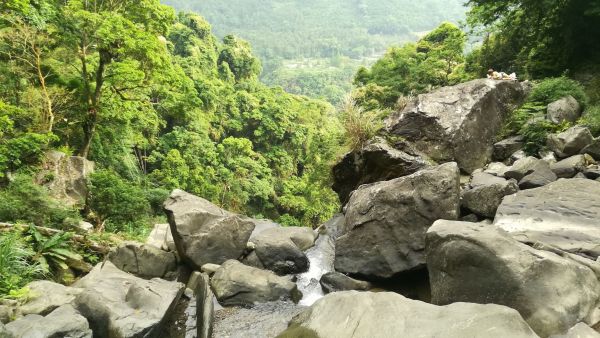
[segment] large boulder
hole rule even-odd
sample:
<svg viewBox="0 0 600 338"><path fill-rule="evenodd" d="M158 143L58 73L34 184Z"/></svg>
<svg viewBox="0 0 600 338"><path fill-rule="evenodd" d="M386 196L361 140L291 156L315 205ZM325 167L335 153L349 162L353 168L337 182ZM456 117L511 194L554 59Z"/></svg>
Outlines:
<svg viewBox="0 0 600 338"><path fill-rule="evenodd" d="M158 279L146 280L121 271L110 262L106 261L97 265L90 273L75 283L74 286L84 289L82 293L78 295L75 301L76 306L80 313L88 319L95 336L116 338L141 337L157 337L162 329L163 324L173 311L184 289L184 284Z"/></svg>
<svg viewBox="0 0 600 338"><path fill-rule="evenodd" d="M67 304L56 309L46 316L34 314L30 314L6 325L6 329L14 338L57 338L61 337L74 338L92 338L92 332L86 319L71 305ZM0 337L5 338L2 334L0 329Z"/></svg>
<svg viewBox="0 0 600 338"><path fill-rule="evenodd" d="M411 174L427 166L427 162L418 155L409 153L391 146L384 138L376 137L360 150L350 152L343 157L332 169L333 177L333 190L337 192L341 202L345 204L348 200L350 193L361 185L366 184L393 179Z"/></svg>
<svg viewBox="0 0 600 338"><path fill-rule="evenodd" d="M509 232L516 238L524 242L542 242L572 253L583 254L595 258L600 256L600 206L599 202L600 190L600 182L584 179L562 179L543 187L519 192L514 195L505 197L497 212L494 222L495 225Z"/></svg>
<svg viewBox="0 0 600 338"><path fill-rule="evenodd" d="M33 314L45 316L60 306L67 304L72 303L75 299L83 290L79 288L68 287L51 281L35 281L28 284L26 287L29 291L26 301L19 308L20 313L24 315Z"/></svg>
<svg viewBox="0 0 600 338"><path fill-rule="evenodd" d="M261 263L259 267L268 269L273 271L280 275L293 274L307 271L309 266L309 261L304 251L313 246L316 238L316 234L311 228L303 227L281 227L277 228L271 228L263 231L250 239L255 245L255 253L258 259Z"/></svg>
<svg viewBox="0 0 600 338"><path fill-rule="evenodd" d="M549 104L547 107L547 119L554 123L559 124L565 121L573 123L577 121L581 116L582 110L581 106L575 98L569 95Z"/></svg>
<svg viewBox="0 0 600 338"><path fill-rule="evenodd" d="M564 158L578 154L584 149L592 144L594 140L592 135L588 128L577 125L561 133L548 135L547 142L548 147L560 158Z"/></svg>
<svg viewBox="0 0 600 338"><path fill-rule="evenodd" d="M389 278L398 273L422 267L425 263L424 250L425 232L436 219L457 219L459 215L460 194L459 179L460 175L457 163L448 163L429 169L423 170L409 176L363 186L353 193L345 209L345 221L343 234L335 240L335 269L340 272L362 276L368 278Z"/></svg>
<svg viewBox="0 0 600 338"><path fill-rule="evenodd" d="M215 295L221 304L226 305L251 305L266 302L291 299L297 301L302 296L297 289L296 284L285 277L278 276L272 272L248 266L234 260L228 260L215 272L210 282Z"/></svg>
<svg viewBox="0 0 600 338"><path fill-rule="evenodd" d="M148 279L153 278L166 278L168 274L172 274L177 268L177 260L174 252L167 252L150 245L146 245L136 242L123 242L115 249L109 253L108 258L115 266L124 271L135 275L139 277Z"/></svg>
<svg viewBox="0 0 600 338"><path fill-rule="evenodd" d="M346 337L359 338L378 338L401 337L435 338L439 337L452 338L490 338L494 337L529 338L537 338L537 336L515 310L503 306L490 304L486 305L462 303L458 303L445 306L437 306L406 298L398 294L386 292L382 293L347 291L329 294L292 319L288 329L278 337L297 337L340 338Z"/></svg>
<svg viewBox="0 0 600 338"><path fill-rule="evenodd" d="M42 165L42 169L39 172L36 179L38 183L43 185L48 188L51 196L59 200L64 204L68 206L84 206L88 192L87 178L94 170L94 162L88 160L82 157L74 156L67 156L66 154L56 151L49 151L46 155Z"/></svg>
<svg viewBox="0 0 600 338"><path fill-rule="evenodd" d="M478 215L489 218L493 218L499 205L504 197L516 193L519 189L515 180L507 180L503 178L484 173L476 173L473 177L470 189L465 190L462 194L461 199L461 205L472 212Z"/></svg>
<svg viewBox="0 0 600 338"><path fill-rule="evenodd" d="M319 281L322 288L325 293L329 293L333 292L355 290L365 291L371 288L371 284L369 282L357 280L347 276L341 273L333 271L335 272L329 272L323 275Z"/></svg>
<svg viewBox="0 0 600 338"><path fill-rule="evenodd" d="M174 190L164 204L164 208L168 218L175 245L180 256L183 260L194 268L198 270L206 263L220 264L230 259L238 259L244 251L249 238L255 226L252 220L245 218L222 209L206 200L180 190Z"/></svg>
<svg viewBox="0 0 600 338"><path fill-rule="evenodd" d="M487 304L491 303L505 305L517 310L529 324L540 336L545 337L567 331L570 327L581 321L594 324L600 320L600 282L593 270L571 259L563 257L551 252L534 249L517 241L504 231L492 225L439 220L427 232L427 265L430 275L432 303L440 305L462 302Z"/></svg>
<svg viewBox="0 0 600 338"><path fill-rule="evenodd" d="M493 140L501 129L505 120L515 108L522 103L526 95L524 88L519 82L511 81L499 81L480 79L449 87L444 87L425 94L421 94L402 111L392 114L386 121L386 129L392 134L400 136L414 143L417 149L428 155L434 160L440 162L456 161L461 169L469 173L476 169L480 168L490 161L492 153Z"/></svg>

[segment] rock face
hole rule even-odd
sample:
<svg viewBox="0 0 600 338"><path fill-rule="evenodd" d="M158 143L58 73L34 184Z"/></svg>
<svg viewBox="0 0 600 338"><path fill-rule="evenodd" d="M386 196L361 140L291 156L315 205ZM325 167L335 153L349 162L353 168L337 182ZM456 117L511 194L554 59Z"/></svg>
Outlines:
<svg viewBox="0 0 600 338"><path fill-rule="evenodd" d="M337 238L335 248L335 271L363 276L367 278L388 278L398 273L422 267L425 262L423 250L426 230L436 219L457 219L459 215L460 194L459 181L459 171L456 163L448 163L433 168L420 171L412 175L361 187L353 193L345 209L344 234Z"/></svg>
<svg viewBox="0 0 600 338"><path fill-rule="evenodd" d="M578 154L584 149L592 144L594 141L592 134L587 128L580 126L575 126L559 134L552 134L548 136L547 143L548 147L556 153L557 157L564 158Z"/></svg>
<svg viewBox="0 0 600 338"><path fill-rule="evenodd" d="M361 151L347 153L342 160L332 168L334 182L332 188L337 192L341 202L345 204L348 200L350 193L361 185L395 178L411 174L427 166L426 161L420 157L397 149L388 144L388 142L382 138L374 138Z"/></svg>
<svg viewBox="0 0 600 338"><path fill-rule="evenodd" d="M51 151L47 153L42 169L37 176L37 181L48 188L51 196L59 200L63 203L69 206L83 206L88 193L87 184L87 178L94 170L94 162L89 161L82 157L72 156L67 156L66 154L56 151Z"/></svg>
<svg viewBox="0 0 600 338"><path fill-rule="evenodd" d="M265 230L250 239L256 245L255 250L256 255L260 262L262 267L273 271L280 275L300 273L308 270L309 262L307 257L304 252L314 244L316 238L316 234L311 228L301 227L278 227Z"/></svg>
<svg viewBox="0 0 600 338"><path fill-rule="evenodd" d="M456 161L461 169L469 173L476 169L483 167L491 159L493 140L502 127L504 121L514 109L522 103L526 95L523 87L520 83L512 81L499 81L480 79L450 87L441 88L426 94L421 94L403 110L392 115L386 120L386 129L392 134L400 136L414 143L417 149L423 152L438 162Z"/></svg>
<svg viewBox="0 0 600 338"><path fill-rule="evenodd" d="M287 278L278 276L272 272L248 266L234 260L224 262L211 279L211 286L219 302L224 305L252 305L256 303L290 299L297 300L301 297L295 283L294 283Z"/></svg>
<svg viewBox="0 0 600 338"><path fill-rule="evenodd" d="M471 184L471 188L462 193L461 205L478 215L489 218L493 218L499 205L504 197L516 193L519 189L515 180L508 180L485 173L475 173Z"/></svg>
<svg viewBox="0 0 600 338"><path fill-rule="evenodd" d="M278 337L359 338L378 338L401 337L435 338L439 337L452 338L487 338L494 337L533 338L537 336L515 310L499 305L487 305L460 303L444 306L437 306L409 299L395 293L379 293L348 291L332 293L319 300L311 307L298 315L291 321L288 329Z"/></svg>
<svg viewBox="0 0 600 338"><path fill-rule="evenodd" d="M330 272L323 275L320 280L320 284L324 292L327 293L342 291L358 290L363 291L368 290L371 286L369 282L361 281L352 278L338 272Z"/></svg>
<svg viewBox="0 0 600 338"><path fill-rule="evenodd" d="M82 290L78 288L67 287L63 285L49 281L36 281L30 283L26 286L29 290L29 295L26 303L20 306L19 310L24 315L33 314L45 316L60 306L71 303Z"/></svg>
<svg viewBox="0 0 600 338"><path fill-rule="evenodd" d="M176 270L177 266L177 262L175 254L171 252L166 252L151 245L146 245L135 242L125 242L109 253L108 258L116 267L126 272L131 273L139 277L148 279L153 278L164 278L170 273Z"/></svg>
<svg viewBox="0 0 600 338"><path fill-rule="evenodd" d="M600 206L599 202L600 190L600 182L584 179L561 179L544 187L520 192L512 196L505 197L497 212L494 224L499 227L511 233L515 238L525 242L542 242L572 253L581 254L596 258L600 255Z"/></svg>
<svg viewBox="0 0 600 338"><path fill-rule="evenodd" d="M36 314L31 314L17 320L6 325L6 330L16 338L56 338L60 337L77 338L92 338L92 332L86 319L74 309L72 305L63 305L44 317ZM5 338L0 328L0 337Z"/></svg>
<svg viewBox="0 0 600 338"><path fill-rule="evenodd" d="M117 338L136 337L156 337L160 330L165 318L171 314L184 289L184 284L159 279L145 280L124 272L115 267L110 261L99 264L87 275L74 284L78 287L85 289L75 300L76 308L88 319L95 336Z"/></svg>
<svg viewBox="0 0 600 338"><path fill-rule="evenodd" d="M540 336L545 337L567 331L570 327L581 321L594 324L600 320L600 282L593 271L588 267L550 252L534 249L515 240L499 228L484 224L444 221L437 221L427 232L427 265L429 270L433 304L443 305L456 302L491 303L505 305L517 310L529 324Z"/></svg>
<svg viewBox="0 0 600 338"><path fill-rule="evenodd" d="M582 110L581 106L576 99L569 95L554 102L550 103L547 107L547 119L554 123L558 124L566 121L574 123L581 117Z"/></svg>
<svg viewBox="0 0 600 338"><path fill-rule="evenodd" d="M167 215L177 250L181 258L193 267L198 270L206 263L220 264L229 259L236 259L240 257L245 249L249 238L255 226L251 220L229 212L222 209L204 199L179 190L174 190L164 204L164 208Z"/></svg>

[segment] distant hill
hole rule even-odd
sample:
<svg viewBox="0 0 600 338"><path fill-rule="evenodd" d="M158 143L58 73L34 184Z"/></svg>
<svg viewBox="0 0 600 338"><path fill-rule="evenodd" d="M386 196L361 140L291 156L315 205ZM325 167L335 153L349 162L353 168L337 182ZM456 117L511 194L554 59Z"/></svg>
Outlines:
<svg viewBox="0 0 600 338"><path fill-rule="evenodd" d="M234 34L248 40L263 63L263 80L269 84L280 85L290 92L325 98L333 102L349 85L348 80L361 63L368 63L382 55L389 46L417 39L420 34L434 28L444 21L458 22L464 18L466 9L462 6L464 0L258 0L163 0L163 2L181 10L198 12L210 22L216 35L222 37L228 34ZM305 64L307 59L320 59L312 69L296 68L296 64ZM333 64L338 64L339 72L321 67L334 57ZM306 79L316 77L313 87L306 88ZM320 76L321 71L328 73Z"/></svg>

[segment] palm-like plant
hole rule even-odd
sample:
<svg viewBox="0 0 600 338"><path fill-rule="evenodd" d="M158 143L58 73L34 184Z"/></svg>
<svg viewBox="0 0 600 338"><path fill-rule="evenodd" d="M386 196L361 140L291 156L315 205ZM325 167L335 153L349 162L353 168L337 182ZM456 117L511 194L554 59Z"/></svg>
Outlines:
<svg viewBox="0 0 600 338"><path fill-rule="evenodd" d="M68 262L73 261L82 261L83 257L77 253L70 250L68 242L73 234L66 232L54 234L50 237L47 237L41 234L34 226L30 226L28 233L30 242L34 251L34 255L32 257L32 261L39 263L42 268L47 272L56 272L60 270L67 270L69 266Z"/></svg>

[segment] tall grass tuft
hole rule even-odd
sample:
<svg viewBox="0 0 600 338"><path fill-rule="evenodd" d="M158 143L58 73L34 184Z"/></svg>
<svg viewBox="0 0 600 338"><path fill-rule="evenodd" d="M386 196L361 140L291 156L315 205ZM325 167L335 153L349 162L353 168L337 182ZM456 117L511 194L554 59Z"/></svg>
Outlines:
<svg viewBox="0 0 600 338"><path fill-rule="evenodd" d="M351 95L347 95L344 99L340 107L341 119L344 130L345 138L347 145L353 150L359 150L364 147L367 142L381 129L382 125L381 117L382 113L378 110L366 110L357 104L356 100Z"/></svg>
<svg viewBox="0 0 600 338"><path fill-rule="evenodd" d="M19 290L34 279L43 277L44 273L43 269L39 263L33 262L31 259L34 253L21 239L21 233L17 231L0 233L0 299L13 296L17 294Z"/></svg>

